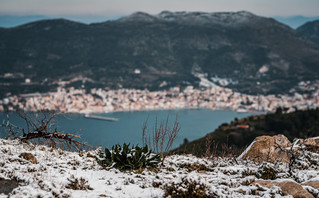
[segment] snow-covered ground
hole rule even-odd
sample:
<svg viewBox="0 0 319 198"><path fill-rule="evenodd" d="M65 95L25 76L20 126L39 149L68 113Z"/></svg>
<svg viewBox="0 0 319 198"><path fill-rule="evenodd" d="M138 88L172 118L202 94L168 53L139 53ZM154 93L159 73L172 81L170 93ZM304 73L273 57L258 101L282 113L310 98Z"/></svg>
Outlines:
<svg viewBox="0 0 319 198"><path fill-rule="evenodd" d="M117 197L163 197L175 193L189 190L210 197L271 197L274 195L277 197L290 197L284 195L279 187L275 186L267 188L254 183L258 178L258 173L265 165L225 158L211 159L198 158L191 156L174 155L166 158L164 164L154 169L122 172L116 169L105 170L98 164L93 156L97 154L99 150L86 152L71 152L54 149L45 146L22 143L17 140L8 140L0 139L0 179L12 180L14 179L20 181L20 186L17 187L10 193L10 197ZM273 167L278 172L276 181L296 181L300 183L308 181L319 181L319 171L318 166L309 166L303 170L293 171L293 175L288 175L288 166L277 164L278 165L266 164ZM35 156L37 163L35 164L19 156L24 152L29 153ZM314 194L319 193L318 189L310 187L305 187ZM0 197L8 197L8 195L1 193ZM72 187L76 189L84 189L82 190L73 190ZM77 179L78 185L75 184Z"/></svg>

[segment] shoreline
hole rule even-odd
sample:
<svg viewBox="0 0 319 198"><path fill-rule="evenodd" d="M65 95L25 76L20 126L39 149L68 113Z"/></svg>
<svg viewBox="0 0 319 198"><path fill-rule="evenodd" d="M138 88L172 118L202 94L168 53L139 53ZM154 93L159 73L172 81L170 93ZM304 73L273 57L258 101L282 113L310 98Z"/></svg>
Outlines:
<svg viewBox="0 0 319 198"><path fill-rule="evenodd" d="M210 88L194 89L191 85L182 90L178 87L171 88L170 90L154 91L131 89L106 90L100 89L92 89L87 92L83 89L76 89L72 87L67 89L59 87L56 92L52 92L41 94L27 94L11 96L0 100L0 112L22 110L29 112L54 111L64 113L72 113L83 114L92 113L96 114L101 113L126 112L133 111L156 110L200 109L204 108L214 110L228 110L236 112L255 112L262 113L275 112L278 107L282 108L286 112L291 112L295 110L319 108L319 89L314 92L311 96L296 93L294 96L282 95L250 95L234 92L230 89L216 86Z"/></svg>
<svg viewBox="0 0 319 198"><path fill-rule="evenodd" d="M233 109L227 108L217 108L213 109L209 108L199 108L193 107L187 108L179 108L159 109L149 109L129 110L119 110L107 112L60 112L52 110L44 110L43 111L48 113L67 114L81 115L90 114L99 115L103 114L122 113L139 112L141 112L146 111L144 112L153 111L171 111L190 110L202 110L204 109L214 111L227 111L239 113L245 113L264 114L271 113L273 112L259 111L237 111ZM43 110L36 111L27 111L20 109L16 110L10 111L0 111L0 113L15 113L18 111L22 111L26 113L41 113L42 111Z"/></svg>

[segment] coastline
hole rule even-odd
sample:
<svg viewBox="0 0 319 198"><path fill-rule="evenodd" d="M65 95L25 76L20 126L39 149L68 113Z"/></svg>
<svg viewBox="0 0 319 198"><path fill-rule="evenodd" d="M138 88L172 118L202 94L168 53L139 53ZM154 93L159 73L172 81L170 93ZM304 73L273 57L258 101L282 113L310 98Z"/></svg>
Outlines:
<svg viewBox="0 0 319 198"><path fill-rule="evenodd" d="M257 112L262 113L275 112L277 108L285 108L285 112L291 112L297 109L310 109L319 107L319 90L317 90L310 96L296 93L294 96L282 95L250 95L234 92L230 89L216 86L210 88L194 89L191 85L182 90L178 87L174 87L168 90L158 91L154 91L131 89L105 90L101 89L91 89L88 93L84 89L66 88L59 87L56 92L14 95L0 100L0 112L22 110L29 112L50 111L65 113L72 113L85 114L92 113L96 114L101 113L105 113L154 110L167 110L190 109L196 109L227 110L238 112Z"/></svg>
<svg viewBox="0 0 319 198"><path fill-rule="evenodd" d="M242 109L238 110L230 108L222 108L216 107L216 108L196 107L183 107L181 108L159 108L139 109L127 109L108 111L103 112L99 111L93 111L95 112L89 111L69 112L62 112L55 110L41 109L34 111L26 110L22 109L18 109L3 111L5 110L0 110L0 112L5 113L3 112L13 113L17 111L22 111L28 113L39 113L43 111L48 112L53 112L63 114L86 115L84 114L97 114L95 115L106 114L127 112L131 112L156 111L169 111L188 110L196 110L207 109L213 111L228 111L240 113L258 113L263 114L270 113L273 111L264 111L248 110Z"/></svg>

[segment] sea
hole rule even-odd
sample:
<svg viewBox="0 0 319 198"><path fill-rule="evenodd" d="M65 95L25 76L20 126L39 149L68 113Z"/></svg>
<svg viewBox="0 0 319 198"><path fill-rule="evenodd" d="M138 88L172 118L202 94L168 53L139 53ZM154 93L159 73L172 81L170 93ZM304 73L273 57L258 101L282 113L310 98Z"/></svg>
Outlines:
<svg viewBox="0 0 319 198"><path fill-rule="evenodd" d="M176 148L186 141L191 141L203 137L207 134L213 132L220 125L224 123L229 123L236 118L238 119L256 114L258 113L244 112L236 112L228 110L193 109L181 109L179 110L160 110L144 111L118 112L99 114L93 114L96 115L106 117L117 118L119 121L110 121L93 119L84 117L83 114L57 114L51 122L51 129L66 133L70 133L80 135L81 137L80 141L93 146L100 146L110 148L116 144L130 143L130 145L143 145L143 126L147 126L146 131L145 129L146 134L151 134L156 126L158 129L161 123L168 123L168 127L172 128L174 123L177 122L180 129L174 142L172 148ZM22 120L16 112L5 113L1 111L0 116L1 123L5 125L8 121L18 127L27 129L24 118ZM7 129L4 127L0 127L0 137L5 138L7 135ZM33 113L28 113L31 119L35 120L37 114ZM46 117L50 117L50 113L46 113Z"/></svg>

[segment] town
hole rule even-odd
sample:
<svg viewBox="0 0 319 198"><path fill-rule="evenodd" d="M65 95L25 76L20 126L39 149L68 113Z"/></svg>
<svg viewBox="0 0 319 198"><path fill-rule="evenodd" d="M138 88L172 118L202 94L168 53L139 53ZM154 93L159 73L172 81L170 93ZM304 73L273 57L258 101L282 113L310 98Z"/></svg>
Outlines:
<svg viewBox="0 0 319 198"><path fill-rule="evenodd" d="M35 112L43 110L56 111L63 113L105 113L119 111L131 111L169 109L204 108L213 109L211 110L226 109L239 112L274 112L279 107L284 108L288 113L297 109L310 109L319 107L319 89L314 90L311 95L295 93L292 95L249 95L235 92L230 89L219 86L213 84L208 87L196 88L189 86L183 89L179 87L173 87L168 90L156 91L129 89L108 90L100 89L91 89L89 92L84 89L76 89L72 87L68 88L58 87L56 91L43 94L38 93L15 95L0 100L0 111L13 111L20 109L27 111ZM304 87L304 82L300 84Z"/></svg>

